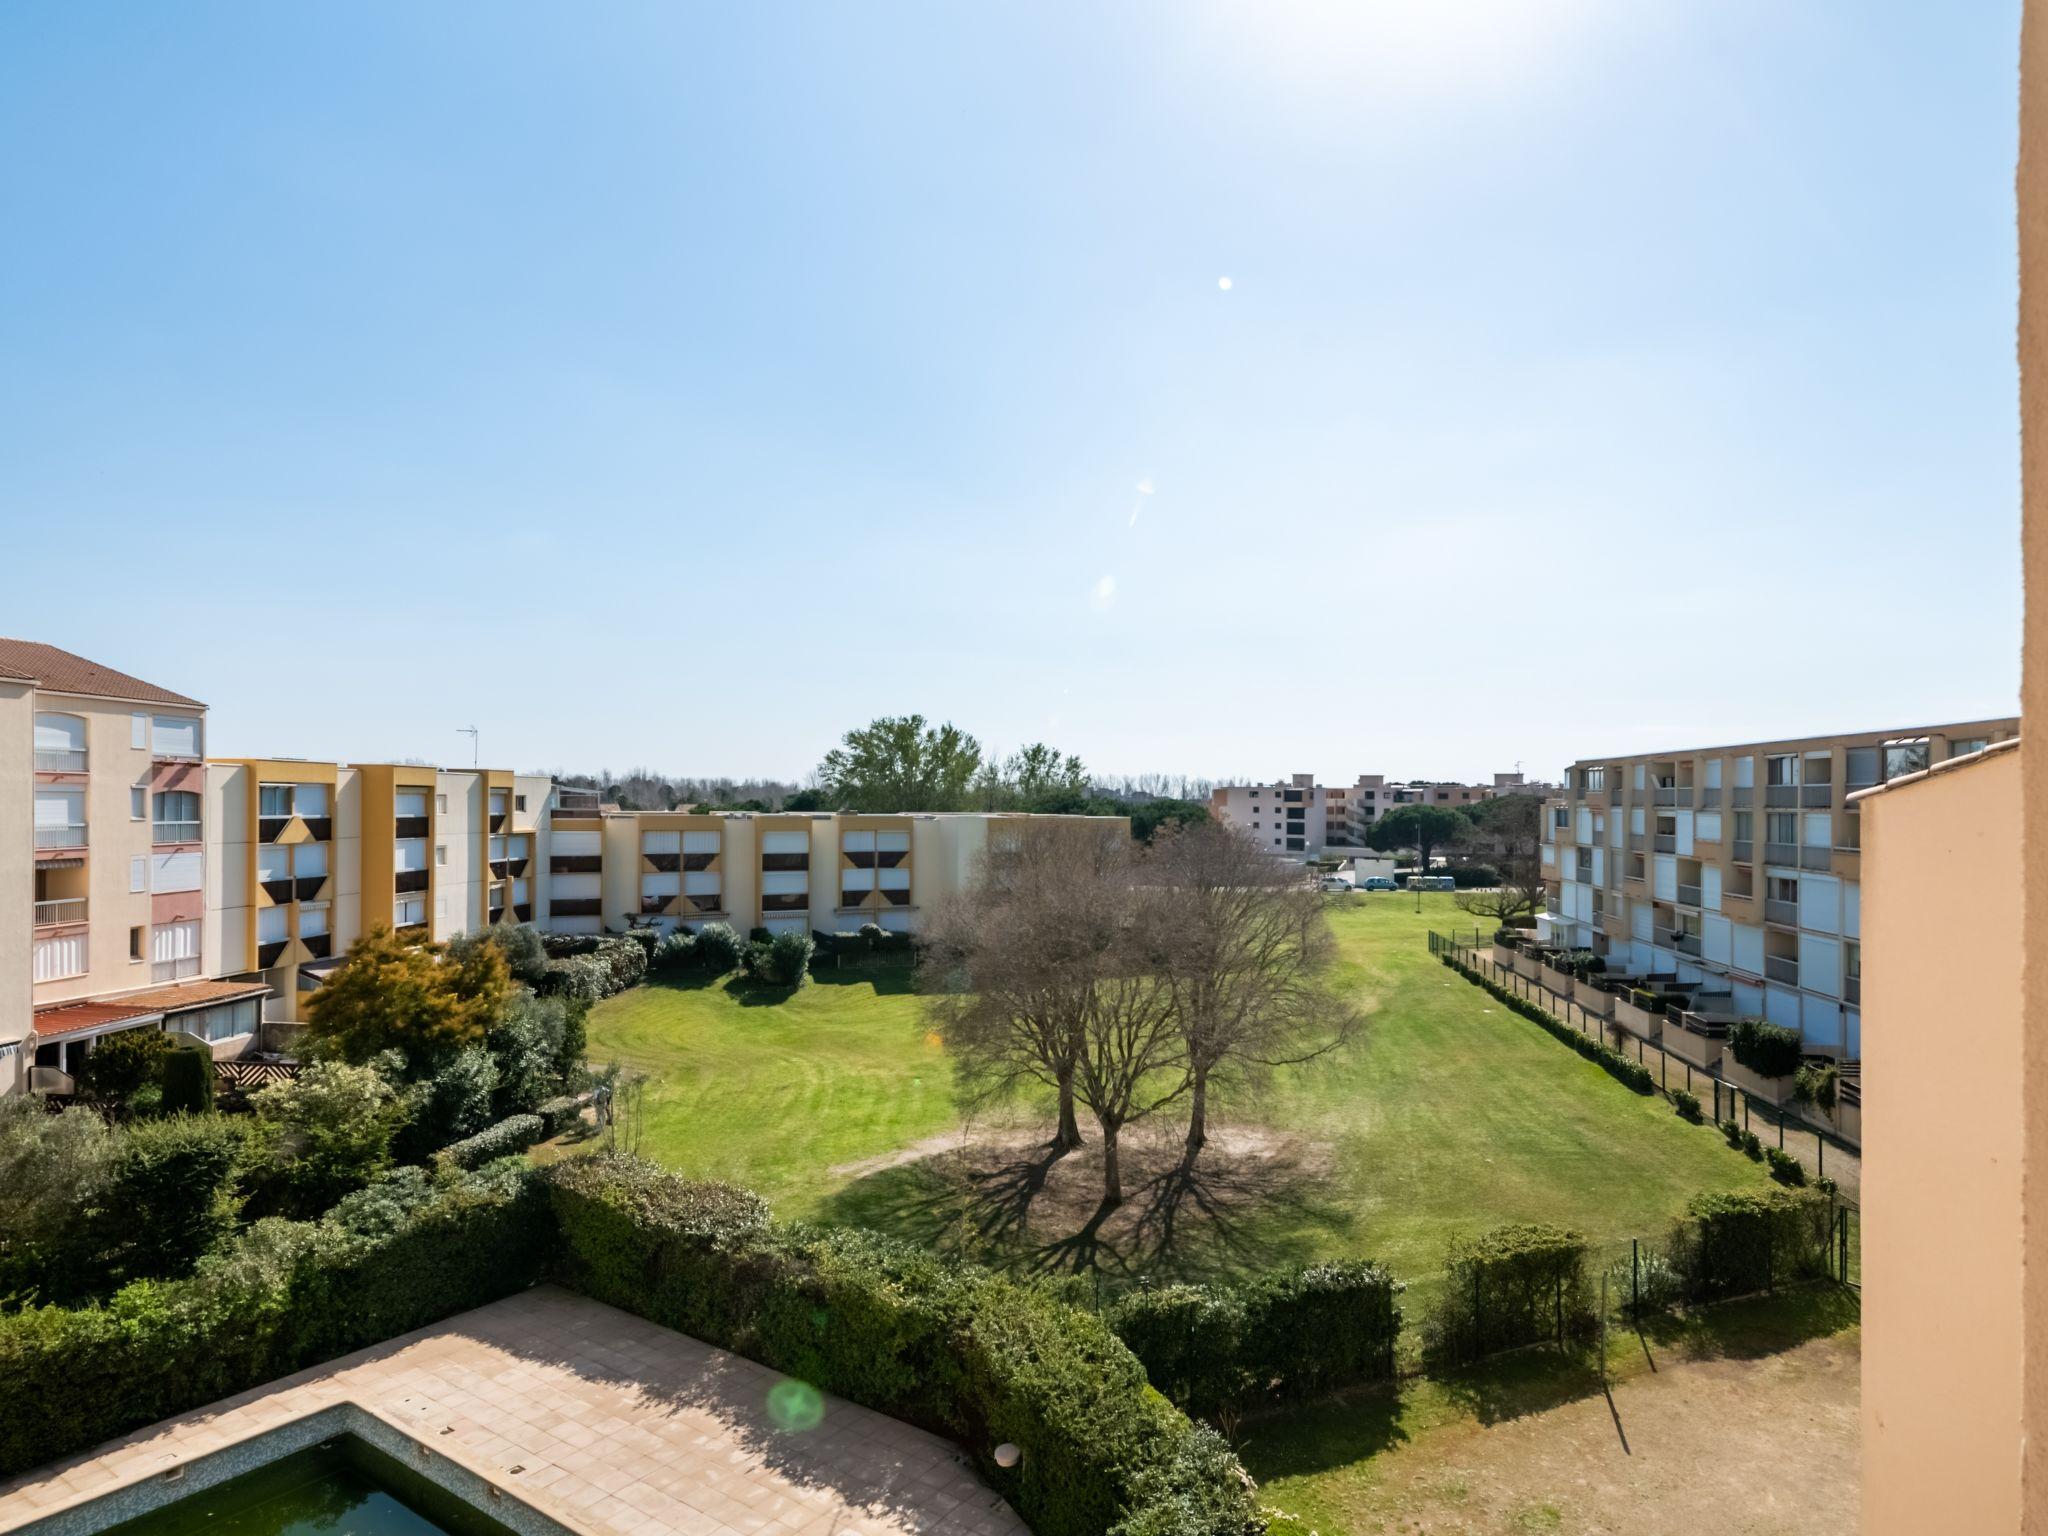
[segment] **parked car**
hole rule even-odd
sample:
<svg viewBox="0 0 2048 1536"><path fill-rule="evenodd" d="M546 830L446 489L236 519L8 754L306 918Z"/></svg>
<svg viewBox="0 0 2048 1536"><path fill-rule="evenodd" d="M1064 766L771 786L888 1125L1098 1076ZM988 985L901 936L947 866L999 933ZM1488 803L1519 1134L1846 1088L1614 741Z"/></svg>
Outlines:
<svg viewBox="0 0 2048 1536"><path fill-rule="evenodd" d="M1367 876L1361 884L1360 888L1367 891L1393 891L1398 889L1396 882L1392 877L1383 875Z"/></svg>
<svg viewBox="0 0 2048 1536"><path fill-rule="evenodd" d="M1327 893L1334 892L1350 892L1356 889L1350 876L1339 874L1326 874L1319 880L1320 890Z"/></svg>

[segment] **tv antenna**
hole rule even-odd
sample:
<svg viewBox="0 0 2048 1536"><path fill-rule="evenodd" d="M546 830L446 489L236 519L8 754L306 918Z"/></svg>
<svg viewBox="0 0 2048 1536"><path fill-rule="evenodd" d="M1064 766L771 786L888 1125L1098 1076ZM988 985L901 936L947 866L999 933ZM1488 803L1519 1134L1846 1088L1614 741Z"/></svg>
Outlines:
<svg viewBox="0 0 2048 1536"><path fill-rule="evenodd" d="M457 728L457 734L468 734L472 739L472 766L476 767L479 763L479 729L473 725L469 727Z"/></svg>

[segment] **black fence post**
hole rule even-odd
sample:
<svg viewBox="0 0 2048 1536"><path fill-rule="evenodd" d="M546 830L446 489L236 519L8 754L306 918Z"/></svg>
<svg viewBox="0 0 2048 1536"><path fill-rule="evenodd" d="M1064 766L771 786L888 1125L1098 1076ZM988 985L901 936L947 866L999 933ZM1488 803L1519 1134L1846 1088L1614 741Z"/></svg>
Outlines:
<svg viewBox="0 0 2048 1536"><path fill-rule="evenodd" d="M1816 1130L1817 1162L1817 1171L1819 1176L1825 1177L1825 1141L1824 1136Z"/></svg>
<svg viewBox="0 0 2048 1536"><path fill-rule="evenodd" d="M1639 1239L1632 1237L1632 1314L1640 1321L1641 1312L1640 1291L1640 1258Z"/></svg>
<svg viewBox="0 0 2048 1536"><path fill-rule="evenodd" d="M1776 1110L1778 1123L1778 1149L1783 1152L1784 1146L1784 1133L1785 1117L1782 1108Z"/></svg>
<svg viewBox="0 0 2048 1536"><path fill-rule="evenodd" d="M1750 1101L1745 1095L1742 1102L1743 1114L1743 1126L1746 1133L1750 1130ZM1735 1091L1731 1088L1731 1095Z"/></svg>

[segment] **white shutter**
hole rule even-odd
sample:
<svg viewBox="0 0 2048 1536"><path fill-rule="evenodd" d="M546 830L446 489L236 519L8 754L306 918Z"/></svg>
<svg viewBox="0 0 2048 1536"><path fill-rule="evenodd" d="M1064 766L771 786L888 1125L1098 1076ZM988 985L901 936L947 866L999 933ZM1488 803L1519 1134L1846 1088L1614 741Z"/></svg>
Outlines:
<svg viewBox="0 0 2048 1536"><path fill-rule="evenodd" d="M762 841L762 852L771 854L808 853L810 846L809 833L800 831L790 832L765 832Z"/></svg>
<svg viewBox="0 0 2048 1536"><path fill-rule="evenodd" d="M717 854L721 851L722 839L721 833L717 831L688 831L683 834L682 852L690 854Z"/></svg>
<svg viewBox="0 0 2048 1536"><path fill-rule="evenodd" d="M311 843L296 846L293 863L294 873L298 878L324 878L328 872L328 853L326 844Z"/></svg>
<svg viewBox="0 0 2048 1536"><path fill-rule="evenodd" d="M579 857L602 855L601 833L597 831L558 831L553 832L550 848L552 856Z"/></svg>
<svg viewBox="0 0 2048 1536"><path fill-rule="evenodd" d="M131 718L131 747L140 750L146 750L148 746L149 718L146 713L132 713Z"/></svg>
<svg viewBox="0 0 2048 1536"><path fill-rule="evenodd" d="M198 958L201 925L196 919L155 925L151 937L151 958L154 963L165 963Z"/></svg>
<svg viewBox="0 0 2048 1536"><path fill-rule="evenodd" d="M59 829L78 826L84 823L83 790L78 788L39 788L34 791L34 825L40 829Z"/></svg>
<svg viewBox="0 0 2048 1536"><path fill-rule="evenodd" d="M876 835L876 847L879 852L908 852L910 847L910 834L906 831L882 831Z"/></svg>
<svg viewBox="0 0 2048 1536"><path fill-rule="evenodd" d="M133 856L130 861L130 893L146 893L148 889L149 865L147 856Z"/></svg>
<svg viewBox="0 0 2048 1536"><path fill-rule="evenodd" d="M642 852L649 855L660 854L677 854L682 851L681 834L676 831L655 831L642 834Z"/></svg>
<svg viewBox="0 0 2048 1536"><path fill-rule="evenodd" d="M574 900L597 899L602 896L602 876L595 874L560 874L552 876L550 889L552 900Z"/></svg>
<svg viewBox="0 0 2048 1536"><path fill-rule="evenodd" d="M849 853L874 851L876 844L876 834L871 831L849 831L844 834L842 841L843 850Z"/></svg>
<svg viewBox="0 0 2048 1536"><path fill-rule="evenodd" d="M427 791L398 791L395 796L395 817L423 817L427 815Z"/></svg>
<svg viewBox="0 0 2048 1536"><path fill-rule="evenodd" d="M680 879L678 874L670 872L643 873L642 880L642 897L668 897L680 893Z"/></svg>
<svg viewBox="0 0 2048 1536"><path fill-rule="evenodd" d="M32 962L32 980L42 982L83 975L87 969L87 933L80 931L35 940Z"/></svg>
<svg viewBox="0 0 2048 1536"><path fill-rule="evenodd" d="M34 719L34 752L39 753L84 753L86 749L86 733L83 719L72 716L39 714Z"/></svg>
<svg viewBox="0 0 2048 1536"><path fill-rule="evenodd" d="M329 930L327 906L315 904L301 907L299 918L299 934L301 938L317 937L327 934Z"/></svg>
<svg viewBox="0 0 2048 1536"><path fill-rule="evenodd" d="M258 909L258 943L263 944L281 942L289 936L286 909L279 907Z"/></svg>
<svg viewBox="0 0 2048 1536"><path fill-rule="evenodd" d="M1702 868L1702 907L1711 910L1719 910L1722 902L1722 870L1718 864L1705 863Z"/></svg>
<svg viewBox="0 0 2048 1536"><path fill-rule="evenodd" d="M910 871L902 868L888 868L879 871L880 888L884 890L908 890L910 883Z"/></svg>
<svg viewBox="0 0 2048 1536"><path fill-rule="evenodd" d="M841 887L843 891L851 893L863 893L871 891L875 888L875 871L869 869L851 868L841 871Z"/></svg>
<svg viewBox="0 0 2048 1536"><path fill-rule="evenodd" d="M320 783L309 783L296 786L293 802L294 813L301 817L322 818L328 815L328 786Z"/></svg>
<svg viewBox="0 0 2048 1536"><path fill-rule="evenodd" d="M804 871L769 871L763 873L761 889L764 895L805 894L808 890L808 873Z"/></svg>
<svg viewBox="0 0 2048 1536"><path fill-rule="evenodd" d="M264 882L285 880L292 877L291 849L283 845L267 844L258 846L258 880Z"/></svg>
<svg viewBox="0 0 2048 1536"><path fill-rule="evenodd" d="M159 715L154 718L154 755L158 757L199 757L201 753L200 722L198 717Z"/></svg>
<svg viewBox="0 0 2048 1536"><path fill-rule="evenodd" d="M203 887L203 854L199 849L155 854L151 860L151 889L156 893L198 891Z"/></svg>
<svg viewBox="0 0 2048 1536"><path fill-rule="evenodd" d="M395 869L399 872L416 872L427 869L427 842L423 839L395 839L394 847Z"/></svg>
<svg viewBox="0 0 2048 1536"><path fill-rule="evenodd" d="M720 876L715 872L707 871L685 873L684 882L684 892L693 896L714 896L720 893Z"/></svg>
<svg viewBox="0 0 2048 1536"><path fill-rule="evenodd" d="M1804 819L1803 839L1805 846L1812 848L1826 848L1832 846L1832 814L1825 811L1807 813Z"/></svg>

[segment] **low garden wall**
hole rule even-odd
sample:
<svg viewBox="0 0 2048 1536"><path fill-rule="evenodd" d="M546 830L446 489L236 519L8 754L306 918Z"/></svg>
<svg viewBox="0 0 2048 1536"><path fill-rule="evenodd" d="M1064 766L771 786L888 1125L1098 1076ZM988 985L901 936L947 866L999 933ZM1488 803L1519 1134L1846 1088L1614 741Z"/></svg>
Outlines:
<svg viewBox="0 0 2048 1536"><path fill-rule="evenodd" d="M1661 1046L1671 1056L1709 1073L1719 1067L1725 1054L1725 1046L1722 1039L1697 1033L1674 1023L1662 1031Z"/></svg>
<svg viewBox="0 0 2048 1536"><path fill-rule="evenodd" d="M1793 1081L1791 1077L1765 1077L1736 1061L1733 1051L1724 1047L1720 1059L1720 1072L1724 1081L1742 1090L1746 1094L1780 1109L1792 1099Z"/></svg>

